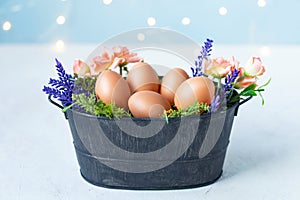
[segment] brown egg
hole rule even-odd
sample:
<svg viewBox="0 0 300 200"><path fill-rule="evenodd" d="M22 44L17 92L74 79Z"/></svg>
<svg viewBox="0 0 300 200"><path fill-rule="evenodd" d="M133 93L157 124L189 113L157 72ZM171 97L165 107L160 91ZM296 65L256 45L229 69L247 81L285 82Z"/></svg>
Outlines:
<svg viewBox="0 0 300 200"><path fill-rule="evenodd" d="M153 91L140 91L135 93L130 97L128 102L129 108L133 116L139 118L157 118L161 117L164 112L164 110L168 110L171 108L170 105L166 99L158 93L157 93Z"/></svg>
<svg viewBox="0 0 300 200"><path fill-rule="evenodd" d="M95 91L97 98L101 100L105 103L112 103L114 104L118 107L123 108L128 111L128 100L131 94L130 89L127 82L123 79L121 75L113 71L109 70L105 70L98 76L95 87Z"/></svg>
<svg viewBox="0 0 300 200"><path fill-rule="evenodd" d="M193 77L183 82L177 89L175 95L174 101L177 108L185 109L197 101L200 103L202 102L205 103L210 104L215 92L215 87L213 81L208 78L204 77Z"/></svg>
<svg viewBox="0 0 300 200"><path fill-rule="evenodd" d="M183 81L187 80L189 77L187 73L182 69L178 68L174 68L169 71L168 72L163 78L162 80L160 92L162 96L164 96L169 102L172 106L174 103L174 99L175 93L177 89Z"/></svg>
<svg viewBox="0 0 300 200"><path fill-rule="evenodd" d="M145 90L149 90L153 91L158 92L159 88L159 79L157 74L153 68L148 64L143 62L138 62L140 63L135 64L130 70L126 79L130 88L132 93Z"/></svg>

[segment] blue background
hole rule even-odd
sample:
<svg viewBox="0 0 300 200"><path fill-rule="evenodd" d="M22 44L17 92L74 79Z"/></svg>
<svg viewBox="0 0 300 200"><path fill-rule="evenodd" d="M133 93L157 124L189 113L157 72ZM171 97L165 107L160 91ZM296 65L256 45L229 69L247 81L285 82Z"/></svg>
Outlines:
<svg viewBox="0 0 300 200"><path fill-rule="evenodd" d="M138 28L148 27L147 20L148 17L153 17L157 20L155 27L163 27L178 31L188 36L197 41L202 41L207 37L213 38L218 44L256 44L260 45L269 44L300 44L300 16L299 12L300 4L300 0L287 0L283 1L275 0L266 0L266 6L261 8L257 4L257 0L217 0L219 1L200 0L113 0L110 5L103 4L102 0L0 0L0 43L51 43L59 39L69 43L98 43L118 33ZM10 21L12 25L11 31L2 31L2 24L6 21ZM66 22L62 25L56 24L56 18L60 15L66 16ZM228 11L227 15L221 16L217 10L222 6L226 7ZM191 21L190 25L182 25L181 21L183 17L189 17Z"/></svg>

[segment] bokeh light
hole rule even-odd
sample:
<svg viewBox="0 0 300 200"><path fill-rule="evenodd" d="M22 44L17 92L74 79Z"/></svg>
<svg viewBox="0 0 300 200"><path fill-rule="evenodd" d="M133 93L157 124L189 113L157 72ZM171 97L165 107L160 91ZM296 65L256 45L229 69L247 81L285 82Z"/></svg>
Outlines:
<svg viewBox="0 0 300 200"><path fill-rule="evenodd" d="M10 21L5 21L2 26L2 29L5 31L9 31L12 27L12 25Z"/></svg>
<svg viewBox="0 0 300 200"><path fill-rule="evenodd" d="M63 52L65 48L65 42L62 40L57 40L55 44L56 50L56 51L61 52Z"/></svg>
<svg viewBox="0 0 300 200"><path fill-rule="evenodd" d="M149 17L147 20L148 25L150 26L154 26L156 23L156 19L153 17Z"/></svg>
<svg viewBox="0 0 300 200"><path fill-rule="evenodd" d="M263 57L267 57L271 55L271 51L270 47L266 46L262 46L259 51L260 55Z"/></svg>
<svg viewBox="0 0 300 200"><path fill-rule="evenodd" d="M223 7L220 7L219 10L219 14L224 16L224 14L225 16L228 12L227 8Z"/></svg>
<svg viewBox="0 0 300 200"><path fill-rule="evenodd" d="M103 4L108 5L110 5L112 2L112 0L103 0Z"/></svg>
<svg viewBox="0 0 300 200"><path fill-rule="evenodd" d="M64 16L58 16L56 20L57 24L62 25L65 23L66 19Z"/></svg>
<svg viewBox="0 0 300 200"><path fill-rule="evenodd" d="M137 36L137 39L140 41L144 41L145 39L145 35L143 33L139 33Z"/></svg>
<svg viewBox="0 0 300 200"><path fill-rule="evenodd" d="M184 17L181 22L183 25L189 25L190 23L190 18L186 17Z"/></svg>
<svg viewBox="0 0 300 200"><path fill-rule="evenodd" d="M265 7L267 3L265 0L258 0L257 3L258 6L261 7Z"/></svg>
<svg viewBox="0 0 300 200"><path fill-rule="evenodd" d="M300 44L300 37L297 37L300 33L299 23L297 23L298 15L296 3L285 3L281 1L267 0L243 1L216 1L212 2L206 1L201 1L201 7L197 0L187 2L181 1L176 2L172 7L172 9L166 10L170 3L164 1L158 2L153 2L134 0L125 1L103 0L97 0L87 4L80 1L76 3L71 0L42 1L34 0L23 1L17 0L2 0L0 4L0 14L2 18L0 21L0 42L5 43L13 43L17 42L24 43L55 43L56 39L63 38L71 43L97 43L126 30L132 30L141 27L160 27L170 29L181 32L190 36L197 41L202 40L204 35L209 35L213 38L217 39L218 43L237 43L246 44L253 43L265 45L274 43L279 44ZM231 22L240 30L233 32L230 27ZM217 31L216 26L222 26L223 31ZM205 27L205 29L201 29L201 36L199 33L199 27ZM275 22L284 22L278 27ZM144 6L148 9L136 9ZM281 15L277 15L283 11L288 11ZM286 37L287 31L291 33ZM266 16L272 21L266 20ZM137 32L134 39L137 40ZM125 13L131 13L129 16ZM95 25L95 22L101 26ZM82 34L73 34L80 32Z"/></svg>

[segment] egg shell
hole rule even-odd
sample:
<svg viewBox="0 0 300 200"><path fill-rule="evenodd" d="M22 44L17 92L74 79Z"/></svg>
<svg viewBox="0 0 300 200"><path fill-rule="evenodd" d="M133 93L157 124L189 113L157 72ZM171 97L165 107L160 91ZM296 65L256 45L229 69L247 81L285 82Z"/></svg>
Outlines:
<svg viewBox="0 0 300 200"><path fill-rule="evenodd" d="M165 97L172 106L174 103L174 99L175 93L180 84L189 78L188 74L182 69L180 68L175 68L170 70L169 70L162 80L161 87L160 91L161 95Z"/></svg>
<svg viewBox="0 0 300 200"><path fill-rule="evenodd" d="M213 81L206 77L193 77L183 82L177 89L175 95L174 101L177 108L185 109L197 101L200 103L207 103L209 106L215 93L215 86L213 82Z"/></svg>
<svg viewBox="0 0 300 200"><path fill-rule="evenodd" d="M112 103L116 105L118 107L123 108L128 111L128 100L131 94L130 88L129 88L128 84L125 79L123 79L121 75L113 71L109 70L105 70L98 76L95 87L95 91L97 98L101 100L105 103Z"/></svg>
<svg viewBox="0 0 300 200"><path fill-rule="evenodd" d="M164 112L164 110L168 110L171 108L170 105L166 99L161 95L160 94L153 91L140 91L135 93L130 97L128 102L129 108L133 116L139 118L159 118Z"/></svg>
<svg viewBox="0 0 300 200"><path fill-rule="evenodd" d="M132 93L145 90L149 90L157 92L159 91L159 84L160 84L158 76L154 69L148 64L143 62L138 62L140 63L135 64L130 70L126 79L130 88L132 92Z"/></svg>

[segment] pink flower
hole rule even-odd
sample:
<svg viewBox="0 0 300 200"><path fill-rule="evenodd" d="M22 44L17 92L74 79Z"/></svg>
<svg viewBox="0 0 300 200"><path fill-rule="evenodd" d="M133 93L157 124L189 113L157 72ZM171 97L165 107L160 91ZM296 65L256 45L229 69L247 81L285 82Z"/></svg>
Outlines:
<svg viewBox="0 0 300 200"><path fill-rule="evenodd" d="M92 66L93 68L93 73L98 74L105 70L109 69L110 68L116 68L116 67L130 63L140 62L142 59L138 57L136 53L130 53L127 47L119 46L117 46L112 48L112 52L104 51L101 56L97 56L93 58L93 62L94 62Z"/></svg>
<svg viewBox="0 0 300 200"><path fill-rule="evenodd" d="M113 61L113 57L108 54L108 52L104 51L106 52L103 52L101 56L97 56L93 58L93 60L94 64L92 65L93 69L93 72L97 74L98 74L105 70L109 68Z"/></svg>
<svg viewBox="0 0 300 200"><path fill-rule="evenodd" d="M243 68L242 67L238 68L240 71L239 75L236 82L235 87L239 89L248 87L250 85L256 83L257 79L257 76L261 76L265 72L265 68L262 64L261 59L258 57L251 57Z"/></svg>
<svg viewBox="0 0 300 200"><path fill-rule="evenodd" d="M89 66L85 63L79 59L77 59L74 61L73 68L73 73L79 74L77 75L79 76L87 76L91 75L91 71Z"/></svg>
<svg viewBox="0 0 300 200"><path fill-rule="evenodd" d="M119 46L114 47L112 48L114 56L115 57L123 57L124 55L128 55L129 53L129 51L127 47Z"/></svg>
<svg viewBox="0 0 300 200"><path fill-rule="evenodd" d="M231 71L233 71L233 69L238 69L239 67L240 62L236 60L234 56L233 55L230 61L231 67Z"/></svg>
<svg viewBox="0 0 300 200"><path fill-rule="evenodd" d="M130 53L127 47L117 46L118 47L113 47L114 57L123 58L125 59L124 62L129 63L133 63L142 61L142 58L138 57L136 53Z"/></svg>
<svg viewBox="0 0 300 200"><path fill-rule="evenodd" d="M208 75L212 76L216 78L222 78L226 76L231 70L232 65L230 61L223 59L225 58L220 57L218 58L210 60L206 59L205 58L203 65L204 63L203 70L204 68L204 73Z"/></svg>
<svg viewBox="0 0 300 200"><path fill-rule="evenodd" d="M115 57L112 63L111 62L110 68L115 68L126 63L126 59L124 58Z"/></svg>
<svg viewBox="0 0 300 200"><path fill-rule="evenodd" d="M245 76L242 78L237 82L236 81L235 87L239 89L245 88L255 83L256 83L256 77L246 76Z"/></svg>
<svg viewBox="0 0 300 200"><path fill-rule="evenodd" d="M265 68L262 64L262 62L260 58L258 57L253 57L249 59L244 68L245 70L245 75L248 76L259 76L263 75L264 71L265 73Z"/></svg>
<svg viewBox="0 0 300 200"><path fill-rule="evenodd" d="M246 76L245 73L245 69L241 67L237 69L240 71L240 72L236 82L235 85L236 88L239 89L245 88L251 85L252 84L256 83L257 79L255 76Z"/></svg>

